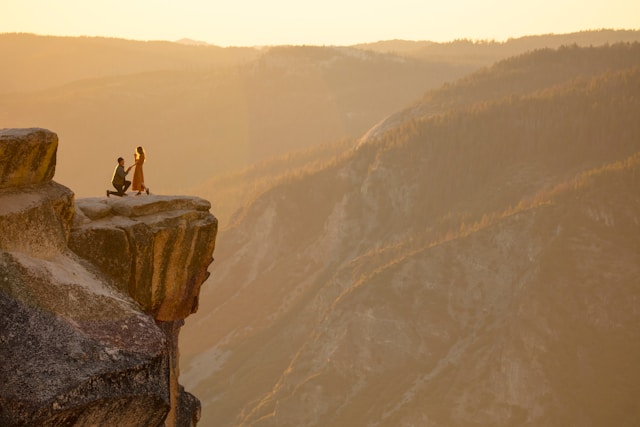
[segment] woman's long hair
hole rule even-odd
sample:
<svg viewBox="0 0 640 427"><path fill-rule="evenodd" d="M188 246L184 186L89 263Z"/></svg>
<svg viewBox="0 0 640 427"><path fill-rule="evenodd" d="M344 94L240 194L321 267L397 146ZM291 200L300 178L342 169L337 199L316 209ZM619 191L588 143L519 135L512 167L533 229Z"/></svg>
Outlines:
<svg viewBox="0 0 640 427"><path fill-rule="evenodd" d="M139 157L144 157L144 158L146 162L146 153L143 147L142 146L138 146L136 150L136 159L141 158Z"/></svg>

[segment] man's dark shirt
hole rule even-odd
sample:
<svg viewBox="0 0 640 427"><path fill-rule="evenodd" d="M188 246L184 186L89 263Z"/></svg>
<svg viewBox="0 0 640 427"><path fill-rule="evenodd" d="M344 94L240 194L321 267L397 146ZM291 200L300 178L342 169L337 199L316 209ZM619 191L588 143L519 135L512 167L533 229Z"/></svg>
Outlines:
<svg viewBox="0 0 640 427"><path fill-rule="evenodd" d="M112 180L112 184L119 186L125 185L125 181L126 173L124 169L124 166L119 165L115 168Z"/></svg>

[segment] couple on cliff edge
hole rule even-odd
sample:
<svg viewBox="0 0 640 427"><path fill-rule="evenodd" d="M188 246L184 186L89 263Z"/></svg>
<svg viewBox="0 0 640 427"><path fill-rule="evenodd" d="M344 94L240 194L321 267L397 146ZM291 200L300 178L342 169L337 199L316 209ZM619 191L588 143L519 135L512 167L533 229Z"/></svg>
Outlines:
<svg viewBox="0 0 640 427"><path fill-rule="evenodd" d="M143 165L146 158L146 154L144 149L142 146L138 146L134 155L134 163L125 170L124 164L124 160L121 156L117 160L117 165L113 173L112 184L117 191L106 190L106 196L115 195L121 197L127 195L126 192L132 183L131 181L126 180L126 176L133 167L135 167L134 171L132 190L137 191L136 195L140 195L144 191L148 196L150 192L149 188L145 186L144 181Z"/></svg>

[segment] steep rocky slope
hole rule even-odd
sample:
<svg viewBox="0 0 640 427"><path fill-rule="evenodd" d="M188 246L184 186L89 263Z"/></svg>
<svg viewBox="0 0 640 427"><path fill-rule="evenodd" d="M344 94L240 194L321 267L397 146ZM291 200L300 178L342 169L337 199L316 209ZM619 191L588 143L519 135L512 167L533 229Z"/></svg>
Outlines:
<svg viewBox="0 0 640 427"><path fill-rule="evenodd" d="M209 202L194 197L160 196L113 200L107 198L75 200L71 190L53 181L58 143L58 135L43 129L2 129L0 135L0 315L0 424L4 426L39 425L194 426L200 416L200 402L178 384L178 335L185 318L197 309L200 286L207 276L217 233L217 220L208 212Z"/></svg>
<svg viewBox="0 0 640 427"><path fill-rule="evenodd" d="M184 382L202 397L205 425L502 425L634 425L640 416L635 404L640 371L632 362L640 357L637 286L640 251L636 237L640 228L639 156L640 72L636 45L625 46L622 61L610 67L608 56L621 46L542 55L558 67L576 67L548 85L529 86L539 69L527 66L539 52L496 66L497 75L516 73L517 96L501 90L496 96L468 102L462 107L410 116L324 167L291 177L263 194L238 215L235 225L222 233L215 274L201 296L202 311L191 319L182 344ZM586 63L601 71L578 78Z"/></svg>
<svg viewBox="0 0 640 427"><path fill-rule="evenodd" d="M270 391L247 406L233 424L246 425L531 425L634 425L640 418L635 404L640 371L636 363L640 354L638 316L638 275L640 271L640 246L637 237L640 226L640 157L636 156L633 165L587 183L578 191L567 191L543 204L510 214L468 233L458 233L433 244L390 249L390 254L366 254L326 283L311 304L323 308L321 315ZM295 337L304 317L298 314L290 325L282 322L273 328L279 335Z"/></svg>

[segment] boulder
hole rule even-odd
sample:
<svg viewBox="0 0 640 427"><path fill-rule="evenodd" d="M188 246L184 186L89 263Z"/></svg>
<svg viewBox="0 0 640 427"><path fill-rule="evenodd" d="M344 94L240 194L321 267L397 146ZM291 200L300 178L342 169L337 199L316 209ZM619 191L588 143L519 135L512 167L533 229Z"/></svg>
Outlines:
<svg viewBox="0 0 640 427"><path fill-rule="evenodd" d="M89 425L158 426L170 409L168 354L165 337L152 318L141 311L135 302L119 293L94 267L70 253L62 254L46 259L19 252L0 252L0 384L0 426L36 425Z"/></svg>
<svg viewBox="0 0 640 427"><path fill-rule="evenodd" d="M73 193L68 188L51 181L43 184L0 189L0 250L25 252L39 255L45 257L65 250L74 217Z"/></svg>
<svg viewBox="0 0 640 427"><path fill-rule="evenodd" d="M56 134L46 129L32 128L28 129L0 129L0 189L4 188L43 183L52 180L55 172L58 138Z"/></svg>

